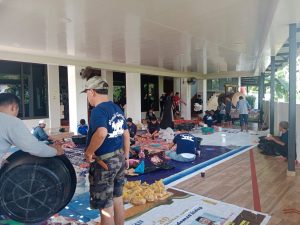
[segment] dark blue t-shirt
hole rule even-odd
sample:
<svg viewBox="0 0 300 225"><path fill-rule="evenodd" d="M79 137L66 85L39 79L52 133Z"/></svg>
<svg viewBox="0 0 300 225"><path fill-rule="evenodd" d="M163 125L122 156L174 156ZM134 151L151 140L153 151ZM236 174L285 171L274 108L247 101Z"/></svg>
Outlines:
<svg viewBox="0 0 300 225"><path fill-rule="evenodd" d="M125 117L123 111L117 105L110 101L104 102L96 106L91 112L88 134L87 145L89 145L92 137L97 128L103 127L107 129L108 133L102 145L98 149L94 154L98 156L108 153L113 152L119 149L123 148L123 136L124 130L128 129Z"/></svg>
<svg viewBox="0 0 300 225"><path fill-rule="evenodd" d="M85 125L79 125L77 131L79 134L83 135L87 135L88 131L88 127L85 123Z"/></svg>
<svg viewBox="0 0 300 225"><path fill-rule="evenodd" d="M133 122L131 126L128 125L128 128L131 139L132 137L133 139L136 134L137 130L137 127Z"/></svg>
<svg viewBox="0 0 300 225"><path fill-rule="evenodd" d="M188 133L182 133L177 135L176 135L173 141L174 144L177 144L176 153L179 154L186 153L195 154L196 146L196 138L192 135Z"/></svg>
<svg viewBox="0 0 300 225"><path fill-rule="evenodd" d="M285 144L284 148L288 149L288 131L284 133L280 136L280 140L285 143Z"/></svg>

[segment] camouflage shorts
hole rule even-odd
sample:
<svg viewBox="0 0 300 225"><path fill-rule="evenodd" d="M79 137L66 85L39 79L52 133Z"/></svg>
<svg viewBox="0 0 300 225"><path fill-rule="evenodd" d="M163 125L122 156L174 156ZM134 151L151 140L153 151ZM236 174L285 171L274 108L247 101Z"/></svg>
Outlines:
<svg viewBox="0 0 300 225"><path fill-rule="evenodd" d="M118 154L103 161L108 165L109 170L107 171L102 168L97 162L93 162L90 167L89 175L90 189L90 207L93 209L101 209L111 207L113 204L113 198L122 196L125 177L124 171L125 169L125 163L124 154Z"/></svg>

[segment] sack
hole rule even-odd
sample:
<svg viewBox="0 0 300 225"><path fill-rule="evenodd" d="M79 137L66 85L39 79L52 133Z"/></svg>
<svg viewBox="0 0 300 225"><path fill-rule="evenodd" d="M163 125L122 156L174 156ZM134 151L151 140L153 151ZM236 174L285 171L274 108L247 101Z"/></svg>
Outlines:
<svg viewBox="0 0 300 225"><path fill-rule="evenodd" d="M200 103L195 103L194 106L194 111L197 112L202 110L202 105L198 104Z"/></svg>

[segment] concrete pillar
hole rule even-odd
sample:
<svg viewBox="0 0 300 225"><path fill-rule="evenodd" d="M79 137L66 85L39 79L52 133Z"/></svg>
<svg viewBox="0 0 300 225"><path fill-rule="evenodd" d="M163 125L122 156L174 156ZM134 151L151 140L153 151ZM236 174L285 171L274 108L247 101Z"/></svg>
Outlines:
<svg viewBox="0 0 300 225"><path fill-rule="evenodd" d="M77 126L79 123L80 119L84 119L87 121L88 114L88 110L87 97L85 93L80 94L83 89L84 91L86 81L81 78L80 76L80 72L82 68L73 66L68 66L68 81L69 89L68 87L69 95L69 115L70 131L75 133L76 135L77 133Z"/></svg>
<svg viewBox="0 0 300 225"><path fill-rule="evenodd" d="M159 98L161 96L164 91L163 89L164 87L164 78L165 77L159 76L159 81L158 79L159 85Z"/></svg>
<svg viewBox="0 0 300 225"><path fill-rule="evenodd" d="M270 96L271 94L270 103L270 132L273 136L274 134L274 112L275 94L275 56L271 56L271 73L270 90Z"/></svg>
<svg viewBox="0 0 300 225"><path fill-rule="evenodd" d="M164 77L160 76L159 75L158 81L159 99L160 97L164 91ZM160 107L160 102L159 104L159 113L158 111L157 115L160 115L161 108Z"/></svg>
<svg viewBox="0 0 300 225"><path fill-rule="evenodd" d="M59 128L61 124L60 121L60 100L59 79L59 67L56 65L47 65L48 77L48 96L49 103L48 101L49 113L49 121L48 128Z"/></svg>
<svg viewBox="0 0 300 225"><path fill-rule="evenodd" d="M205 78L202 82L202 86L203 94L202 98L203 100L203 111L204 113L207 109L207 81ZM203 49L203 74L207 74L207 44L205 41Z"/></svg>
<svg viewBox="0 0 300 225"><path fill-rule="evenodd" d="M187 83L187 79L186 78L182 78L181 81L181 87L180 96L182 100L182 101L186 103L186 105L182 104L181 105L181 116L185 119L190 120L191 118L191 85Z"/></svg>
<svg viewBox="0 0 300 225"><path fill-rule="evenodd" d="M241 91L241 77L238 77L238 91Z"/></svg>
<svg viewBox="0 0 300 225"><path fill-rule="evenodd" d="M203 111L204 113L207 109L207 81L205 78L202 82L203 94L202 93L203 105Z"/></svg>
<svg viewBox="0 0 300 225"><path fill-rule="evenodd" d="M173 83L174 81L174 88L173 92L174 90L174 96L176 92L180 92L180 85L181 87L180 79L182 78L174 78Z"/></svg>
<svg viewBox="0 0 300 225"><path fill-rule="evenodd" d="M290 24L289 27L289 94L289 126L288 131L289 129L288 144L288 168L287 175L295 176L296 175L295 168L295 164L296 154L295 156L296 148L296 117L297 113L296 108L296 91L297 93L296 86L297 82L296 71L297 67L296 63L297 51L297 28L296 24Z"/></svg>
<svg viewBox="0 0 300 225"><path fill-rule="evenodd" d="M263 113L264 115L263 109L263 105L264 93L265 85L264 87L265 78L265 74L263 73L261 73L261 76L259 78L259 106L260 114L260 118L259 120L261 124L264 122L263 119Z"/></svg>
<svg viewBox="0 0 300 225"><path fill-rule="evenodd" d="M141 75L138 73L126 73L126 115L127 117L131 117L135 123L142 121L141 120Z"/></svg>
<svg viewBox="0 0 300 225"><path fill-rule="evenodd" d="M109 89L108 94L109 100L113 101L113 71L107 70L101 70L101 75L107 82L109 86Z"/></svg>

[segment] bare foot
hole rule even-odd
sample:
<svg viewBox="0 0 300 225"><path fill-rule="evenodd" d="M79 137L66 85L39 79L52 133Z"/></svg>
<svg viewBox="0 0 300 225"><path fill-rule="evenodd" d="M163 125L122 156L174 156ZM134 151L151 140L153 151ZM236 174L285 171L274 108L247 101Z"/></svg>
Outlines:
<svg viewBox="0 0 300 225"><path fill-rule="evenodd" d="M275 158L280 161L286 161L287 159L285 157L281 156L276 156Z"/></svg>

